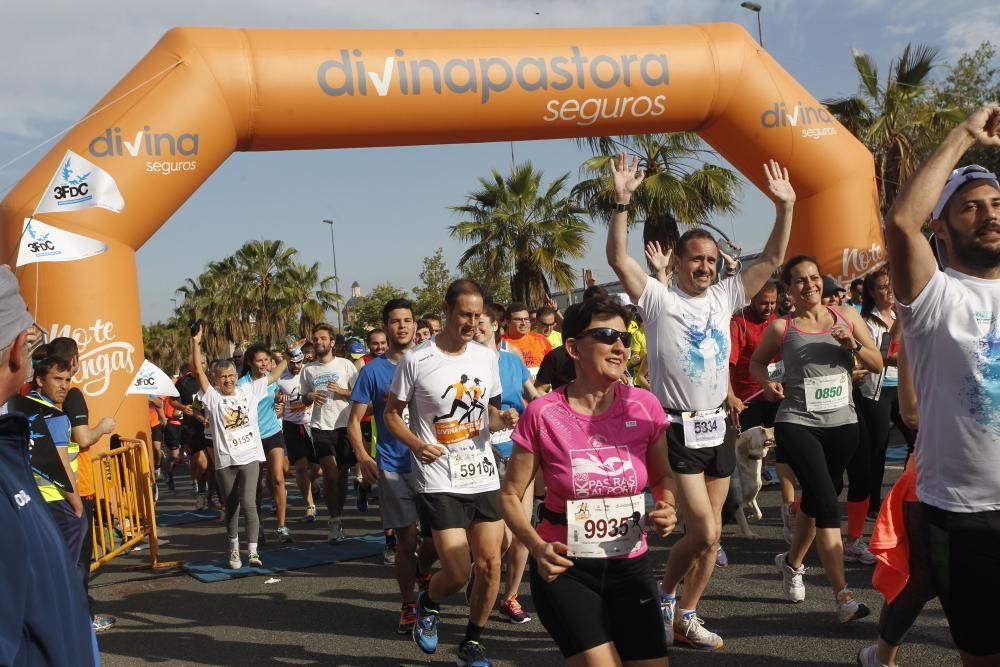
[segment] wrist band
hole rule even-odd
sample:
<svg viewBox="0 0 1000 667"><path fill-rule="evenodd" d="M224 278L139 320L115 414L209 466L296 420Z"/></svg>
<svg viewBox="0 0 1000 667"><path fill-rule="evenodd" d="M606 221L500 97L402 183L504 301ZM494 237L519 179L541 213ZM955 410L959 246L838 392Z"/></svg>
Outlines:
<svg viewBox="0 0 1000 667"><path fill-rule="evenodd" d="M614 212L619 213L624 212L628 212L630 208L630 203L622 203L616 201L614 207Z"/></svg>

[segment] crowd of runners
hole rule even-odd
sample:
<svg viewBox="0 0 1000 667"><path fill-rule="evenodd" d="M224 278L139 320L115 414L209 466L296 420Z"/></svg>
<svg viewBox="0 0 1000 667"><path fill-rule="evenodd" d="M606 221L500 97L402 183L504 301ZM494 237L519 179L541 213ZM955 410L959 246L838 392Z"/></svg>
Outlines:
<svg viewBox="0 0 1000 667"><path fill-rule="evenodd" d="M1000 181L982 166L955 167L972 146L1000 147L1000 108L984 108L956 128L908 182L885 221L888 264L845 286L823 274L815 257L785 255L794 220L795 177L774 160L763 166L777 217L757 262L743 267L722 255L712 234L689 229L671 249L646 246L647 269L627 253L628 213L644 171L624 154L611 162L615 199L605 250L624 294L610 294L594 284L568 309L494 303L475 280L456 280L442 296L442 315L417 313L405 298L384 303L381 326L354 340L324 324L274 350L255 344L227 359L205 360L199 322L191 326L190 359L179 371L177 398L150 399L150 424L158 477L173 492L176 462L186 456L191 472L194 510L223 510L229 568L264 565L260 543L293 541L292 521L325 521L330 544L347 540L342 520L351 482L360 512L377 486L387 564L393 567L399 590L400 615L390 623L427 654L437 651L442 602L464 588L469 612L457 664L489 666L481 635L495 606L509 623L540 622L570 665L666 665L671 644L715 652L725 641L697 611L717 563L725 564L720 535L734 493L738 436L757 427L773 429L786 551L774 555L774 585L792 604L805 600L804 561L813 544L830 586L830 623L852 623L871 614L846 585L844 562L874 565L873 584L884 596L876 644L859 648L859 666L893 665L902 640L927 600L939 597L964 665L1000 665L1000 642L990 610L1000 588L1000 347ZM79 357L72 339L41 340L7 270L0 281L0 370L6 414L0 420L0 484L17 508L46 506L66 548L54 554L52 523L1 508L24 554L43 547L55 576L31 583L59 599L63 630L36 631L38 609L24 616L23 632L0 631L0 664L17 663L17 655L90 656L97 644L72 632L74 610L85 609L93 491L84 453L116 424L90 416L80 391L69 386ZM26 428L34 438L43 422L65 467L68 485L35 473L30 492L22 488ZM886 448L894 425L911 452L903 475L883 499ZM651 564L646 534L674 534L665 564ZM273 500L278 526L266 536L259 514L263 493ZM290 517L286 474L305 503L302 515ZM5 549L5 576L35 566ZM91 614L95 633L113 625L114 618ZM526 577L531 594L531 610L517 598ZM847 476L846 513L839 502Z"/></svg>

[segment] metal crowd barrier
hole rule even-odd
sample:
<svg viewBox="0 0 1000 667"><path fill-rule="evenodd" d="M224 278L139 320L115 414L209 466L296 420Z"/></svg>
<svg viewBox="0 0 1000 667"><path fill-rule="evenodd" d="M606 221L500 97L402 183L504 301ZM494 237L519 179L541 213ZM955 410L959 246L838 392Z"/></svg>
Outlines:
<svg viewBox="0 0 1000 667"><path fill-rule="evenodd" d="M90 566L91 572L117 557L132 550L148 537L151 564L139 568L159 568L176 566L178 562L159 562L158 557L158 543L151 475L145 443L139 440L120 439L119 446L106 452L91 456L96 499L93 517L93 559Z"/></svg>

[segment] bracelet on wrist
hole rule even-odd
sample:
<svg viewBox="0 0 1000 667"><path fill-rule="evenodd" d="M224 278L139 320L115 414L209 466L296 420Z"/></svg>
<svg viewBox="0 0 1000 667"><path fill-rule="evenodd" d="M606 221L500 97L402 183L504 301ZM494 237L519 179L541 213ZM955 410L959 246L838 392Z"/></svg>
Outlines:
<svg viewBox="0 0 1000 667"><path fill-rule="evenodd" d="M630 209L630 202L623 203L616 200L613 210L617 213L622 212L628 212Z"/></svg>

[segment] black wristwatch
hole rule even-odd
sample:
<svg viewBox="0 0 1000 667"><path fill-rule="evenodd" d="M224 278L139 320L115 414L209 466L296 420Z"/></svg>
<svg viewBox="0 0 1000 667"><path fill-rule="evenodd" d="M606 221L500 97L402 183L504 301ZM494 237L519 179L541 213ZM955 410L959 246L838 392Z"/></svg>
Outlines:
<svg viewBox="0 0 1000 667"><path fill-rule="evenodd" d="M630 208L630 203L624 203L616 202L614 206L614 212L628 212Z"/></svg>
<svg viewBox="0 0 1000 667"><path fill-rule="evenodd" d="M860 341L856 340L856 346L855 346L853 351L856 353L861 351L863 347L862 343Z"/></svg>

